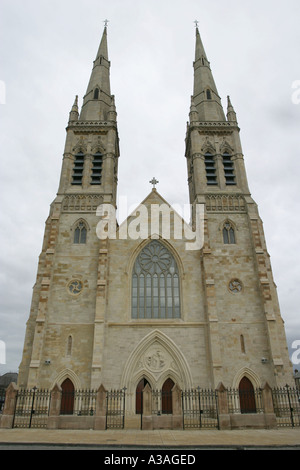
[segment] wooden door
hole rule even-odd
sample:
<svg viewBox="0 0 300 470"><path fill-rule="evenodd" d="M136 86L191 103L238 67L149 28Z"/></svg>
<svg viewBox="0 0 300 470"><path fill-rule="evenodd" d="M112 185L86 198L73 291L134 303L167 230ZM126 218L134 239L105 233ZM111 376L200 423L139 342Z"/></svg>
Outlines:
<svg viewBox="0 0 300 470"><path fill-rule="evenodd" d="M255 395L253 386L251 382L247 377L243 377L239 385L239 389L240 405L241 413L256 413L256 408Z"/></svg>
<svg viewBox="0 0 300 470"><path fill-rule="evenodd" d="M148 381L144 378L143 377L137 386L136 391L136 414L142 414L143 410L143 398L142 394L144 389L147 384L151 387Z"/></svg>
<svg viewBox="0 0 300 470"><path fill-rule="evenodd" d="M74 399L75 391L74 386L72 382L68 377L62 384L61 386L62 390L61 405L61 409L60 414L73 414L74 404Z"/></svg>
<svg viewBox="0 0 300 470"><path fill-rule="evenodd" d="M165 414L172 414L172 389L175 385L172 379L168 378L163 385L162 390L162 413Z"/></svg>

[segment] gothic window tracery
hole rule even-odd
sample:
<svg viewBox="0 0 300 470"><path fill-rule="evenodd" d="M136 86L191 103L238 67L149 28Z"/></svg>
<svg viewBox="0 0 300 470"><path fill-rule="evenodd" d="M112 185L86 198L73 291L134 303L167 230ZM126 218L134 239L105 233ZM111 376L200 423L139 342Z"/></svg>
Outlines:
<svg viewBox="0 0 300 470"><path fill-rule="evenodd" d="M82 220L78 222L76 227L74 231L74 244L86 244L87 236L87 228L85 223Z"/></svg>
<svg viewBox="0 0 300 470"><path fill-rule="evenodd" d="M233 226L230 221L226 221L223 227L223 240L224 244L236 244L236 242L235 231Z"/></svg>
<svg viewBox="0 0 300 470"><path fill-rule="evenodd" d="M164 318L180 318L180 297L179 274L177 264L173 256L170 252L163 244L156 240L149 243L141 252L138 256L133 267L132 282L132 318L138 319L149 318L157 319Z"/></svg>

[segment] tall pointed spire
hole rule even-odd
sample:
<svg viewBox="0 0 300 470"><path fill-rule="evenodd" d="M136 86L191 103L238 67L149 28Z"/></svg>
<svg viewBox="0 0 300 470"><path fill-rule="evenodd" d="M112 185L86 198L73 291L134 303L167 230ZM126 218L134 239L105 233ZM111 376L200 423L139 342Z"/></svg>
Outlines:
<svg viewBox="0 0 300 470"><path fill-rule="evenodd" d="M195 51L194 74L194 92L193 96L195 105L199 114L200 121L224 121L226 120L224 112L214 79L212 73L200 35L198 27L196 25L196 46Z"/></svg>
<svg viewBox="0 0 300 470"><path fill-rule="evenodd" d="M196 28L196 39L195 62L200 59L204 58L207 63L208 67L209 65L209 64L204 48L199 31L198 26Z"/></svg>
<svg viewBox="0 0 300 470"><path fill-rule="evenodd" d="M95 60L93 64L93 68L90 79L84 99L80 116L80 120L107 120L107 114L111 105L110 76L110 63L108 59L107 34L107 26L105 25L99 48Z"/></svg>
<svg viewBox="0 0 300 470"><path fill-rule="evenodd" d="M99 57L104 57L107 61L108 59L108 55L107 36L107 26L105 25L99 48L98 51L95 62Z"/></svg>

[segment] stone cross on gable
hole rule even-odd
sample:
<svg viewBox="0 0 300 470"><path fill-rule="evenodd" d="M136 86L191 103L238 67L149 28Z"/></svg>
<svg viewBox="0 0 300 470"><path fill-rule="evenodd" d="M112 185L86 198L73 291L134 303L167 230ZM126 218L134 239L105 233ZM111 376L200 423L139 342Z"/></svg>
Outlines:
<svg viewBox="0 0 300 470"><path fill-rule="evenodd" d="M153 185L153 189L156 189L156 184L160 183L159 182L154 176L152 179L152 180L149 181L149 183Z"/></svg>

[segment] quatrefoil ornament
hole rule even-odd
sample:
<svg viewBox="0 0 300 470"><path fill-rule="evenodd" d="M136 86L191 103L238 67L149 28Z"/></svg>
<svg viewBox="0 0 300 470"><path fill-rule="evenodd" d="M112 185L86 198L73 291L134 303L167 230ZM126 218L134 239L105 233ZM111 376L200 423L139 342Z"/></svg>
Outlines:
<svg viewBox="0 0 300 470"><path fill-rule="evenodd" d="M77 295L80 294L83 288L82 282L79 280L73 280L69 282L68 287L69 293L73 295Z"/></svg>
<svg viewBox="0 0 300 470"><path fill-rule="evenodd" d="M237 279L234 279L229 282L229 290L234 294L240 293L243 290L243 286L241 281Z"/></svg>

